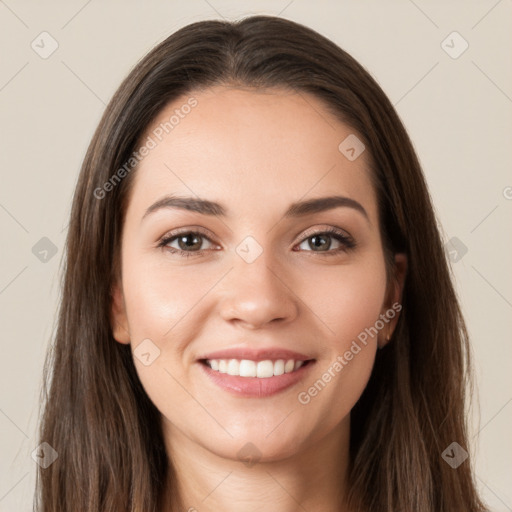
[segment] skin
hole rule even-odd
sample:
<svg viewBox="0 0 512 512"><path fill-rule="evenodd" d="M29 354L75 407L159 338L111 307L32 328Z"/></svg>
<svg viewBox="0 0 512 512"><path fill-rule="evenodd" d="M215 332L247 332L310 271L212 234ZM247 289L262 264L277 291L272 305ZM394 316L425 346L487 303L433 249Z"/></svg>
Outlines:
<svg viewBox="0 0 512 512"><path fill-rule="evenodd" d="M370 181L368 150L351 162L338 149L338 144L354 131L334 117L316 97L280 89L254 90L220 86L193 93L199 103L143 160L137 169L123 227L120 281L114 285L112 311L114 338L121 343L131 343L133 350L148 337L161 353L148 367L134 357L136 369L147 394L161 413L167 452L177 472L179 490L185 506L202 511L250 511L266 509L276 512L291 512L299 509L330 511L348 510L345 504L350 412L368 382L378 346L383 346L396 325L398 314L305 405L298 402L298 393L309 389L366 328L371 326L396 302L400 302L407 262L403 254L396 255L396 284L387 283L375 192ZM240 398L220 389L205 376L196 358L214 350L241 346L289 348L317 359L301 382L275 395L263 398ZM161 208L142 219L149 206L167 194L194 196L222 203L229 214L224 219L184 210ZM351 198L363 205L368 217L347 206L286 220L282 215L292 202L336 194ZM170 252L168 247L184 250L176 238L165 248L156 246L171 230L201 227L208 232L199 238L200 249L187 258ZM356 248L333 252L344 245L331 236L330 256L313 246L312 235L330 227L337 227L356 241ZM246 236L252 236L262 248L262 254L249 264L235 250ZM188 95L165 107L148 131L146 137L188 100ZM248 441L257 447L259 460L253 465L243 463L237 454Z"/></svg>

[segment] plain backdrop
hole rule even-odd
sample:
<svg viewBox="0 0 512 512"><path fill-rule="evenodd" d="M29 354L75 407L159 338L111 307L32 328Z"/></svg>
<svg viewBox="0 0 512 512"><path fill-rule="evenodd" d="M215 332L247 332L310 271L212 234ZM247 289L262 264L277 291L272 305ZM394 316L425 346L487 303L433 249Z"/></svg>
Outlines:
<svg viewBox="0 0 512 512"><path fill-rule="evenodd" d="M0 385L0 511L31 511L36 464L30 455L35 448L42 366L54 325L59 297L59 272L73 190L85 151L107 102L133 65L160 41L182 26L203 19L236 18L256 13L278 15L304 24L322 33L355 57L376 79L395 106L412 139L426 175L438 220L452 263L453 274L471 336L477 382L476 414L472 416L471 450L476 458L476 483L493 511L512 511L512 378L511 363L512 293L510 264L512 252L510 231L512 207L512 0L452 1L403 0L389 1L248 1L196 0L187 2L86 0L46 1L0 0L0 110L1 114L0 189L0 302L1 320Z"/></svg>

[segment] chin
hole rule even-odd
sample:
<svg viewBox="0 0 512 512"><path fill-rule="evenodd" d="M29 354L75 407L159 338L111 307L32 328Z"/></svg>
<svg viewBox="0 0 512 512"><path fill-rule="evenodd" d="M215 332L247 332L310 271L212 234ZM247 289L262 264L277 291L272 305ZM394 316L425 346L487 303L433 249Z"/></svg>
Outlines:
<svg viewBox="0 0 512 512"><path fill-rule="evenodd" d="M271 440L261 433L252 435L248 432L247 436L239 437L232 439L225 439L218 443L214 442L210 439L205 442L205 448L220 457L241 463L250 468L257 463L278 462L289 458L299 453L302 445L302 440L298 440L297 437L290 439L284 439L279 436Z"/></svg>
<svg viewBox="0 0 512 512"><path fill-rule="evenodd" d="M294 414L272 414L266 415L256 414L250 417L235 417L230 420L226 417L219 418L219 422L224 425L229 434L217 434L213 437L204 438L204 432L201 433L202 440L201 444L210 451L224 458L242 462L258 460L260 462L273 462L289 458L304 450L327 433L324 429L326 424L321 426L309 425L303 413L299 416L300 408Z"/></svg>

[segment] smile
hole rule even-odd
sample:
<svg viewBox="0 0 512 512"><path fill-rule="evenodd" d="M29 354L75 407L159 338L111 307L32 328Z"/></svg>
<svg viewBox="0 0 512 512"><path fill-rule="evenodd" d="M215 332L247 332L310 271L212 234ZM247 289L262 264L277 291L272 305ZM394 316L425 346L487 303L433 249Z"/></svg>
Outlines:
<svg viewBox="0 0 512 512"><path fill-rule="evenodd" d="M299 384L311 370L316 360L312 359L308 360L281 359L275 360L262 360L258 361L246 359L202 359L199 366L215 386L235 396L242 398L260 398L270 397L274 395Z"/></svg>
<svg viewBox="0 0 512 512"><path fill-rule="evenodd" d="M289 359L287 360L281 359L273 361L269 360L256 361L245 359L240 360L236 359L208 359L203 362L214 371L227 374L232 376L249 377L254 377L263 379L290 373L294 372L304 365L307 361Z"/></svg>

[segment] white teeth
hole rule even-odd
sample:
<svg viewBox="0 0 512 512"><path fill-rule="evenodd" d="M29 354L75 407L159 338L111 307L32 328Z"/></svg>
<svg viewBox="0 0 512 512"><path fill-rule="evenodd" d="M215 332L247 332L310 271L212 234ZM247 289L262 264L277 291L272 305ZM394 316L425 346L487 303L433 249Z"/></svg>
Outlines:
<svg viewBox="0 0 512 512"><path fill-rule="evenodd" d="M226 360L219 360L218 365L219 363L219 369L218 371L222 373L227 373L227 366L228 364Z"/></svg>
<svg viewBox="0 0 512 512"><path fill-rule="evenodd" d="M277 360L276 362L275 360L274 366L273 373L275 376L284 374L284 367L285 363L284 360Z"/></svg>
<svg viewBox="0 0 512 512"><path fill-rule="evenodd" d="M273 376L273 362L269 360L266 360L258 362L257 367L257 377L262 378L268 378Z"/></svg>
<svg viewBox="0 0 512 512"><path fill-rule="evenodd" d="M304 363L304 361L284 360L278 360L274 361L268 360L259 361L230 359L214 359L206 361L212 370L235 376L248 377L268 378L273 376L277 376L292 372L299 369Z"/></svg>
<svg viewBox="0 0 512 512"><path fill-rule="evenodd" d="M248 360L242 360L240 361L239 370L239 375L243 377L256 377L257 373L257 369L256 364L254 361Z"/></svg>
<svg viewBox="0 0 512 512"><path fill-rule="evenodd" d="M294 369L294 364L295 364L294 360L287 360L285 366L285 373L289 373L293 371Z"/></svg>
<svg viewBox="0 0 512 512"><path fill-rule="evenodd" d="M233 359L228 362L227 373L230 375L239 375L239 370L240 362L235 359Z"/></svg>

